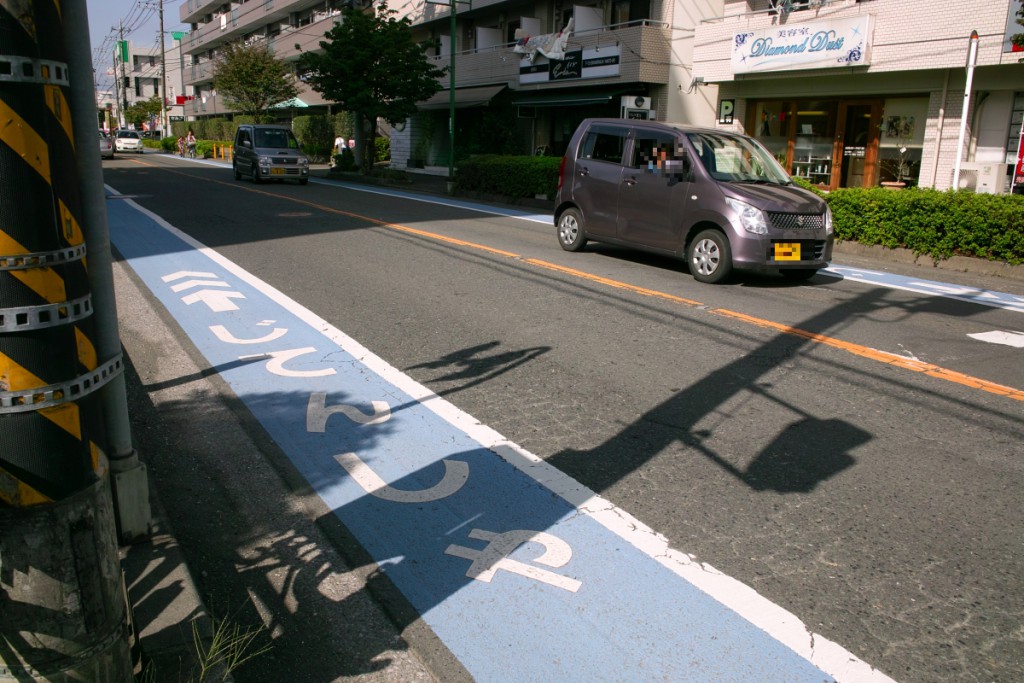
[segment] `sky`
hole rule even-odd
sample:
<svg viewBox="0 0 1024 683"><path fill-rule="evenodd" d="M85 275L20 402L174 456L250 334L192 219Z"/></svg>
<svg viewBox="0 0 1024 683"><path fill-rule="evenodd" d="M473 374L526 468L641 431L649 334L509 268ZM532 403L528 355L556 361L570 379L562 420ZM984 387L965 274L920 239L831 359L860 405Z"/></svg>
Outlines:
<svg viewBox="0 0 1024 683"><path fill-rule="evenodd" d="M159 27L159 8L161 0L86 0L94 68L98 89L105 90L112 87L112 77L107 75L107 69L113 67L113 52L118 35L118 25L123 26L125 38L136 45L150 47L159 45L158 37ZM183 0L163 0L165 34L169 37L165 48L170 49L173 44L170 38L170 31L185 31L189 27L180 23L180 8Z"/></svg>

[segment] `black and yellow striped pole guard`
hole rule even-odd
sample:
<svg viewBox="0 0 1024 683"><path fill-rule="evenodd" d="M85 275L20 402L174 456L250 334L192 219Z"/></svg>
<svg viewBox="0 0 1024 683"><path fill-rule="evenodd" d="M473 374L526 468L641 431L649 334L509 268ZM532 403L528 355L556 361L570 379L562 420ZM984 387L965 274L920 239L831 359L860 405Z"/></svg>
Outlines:
<svg viewBox="0 0 1024 683"><path fill-rule="evenodd" d="M81 202L70 109L68 67L64 60L59 1L0 0L0 317L0 506L25 507L59 501L95 482L105 472L104 423L95 391L121 370L121 357L99 365L93 343L93 313L88 281L86 248L80 224Z"/></svg>
<svg viewBox="0 0 1024 683"><path fill-rule="evenodd" d="M82 196L79 157L83 149L98 153L97 137L74 139L71 100L81 113L81 78L92 80L91 64L78 57L70 66L65 54L82 52L65 23L67 16L85 17L85 0L0 0L0 683L31 681L132 681L133 675L127 624L127 607L119 563L111 489L104 451L107 429L99 390L122 372L120 356L100 363L94 342L94 314L82 217ZM87 47L87 22L76 18L84 43Z"/></svg>

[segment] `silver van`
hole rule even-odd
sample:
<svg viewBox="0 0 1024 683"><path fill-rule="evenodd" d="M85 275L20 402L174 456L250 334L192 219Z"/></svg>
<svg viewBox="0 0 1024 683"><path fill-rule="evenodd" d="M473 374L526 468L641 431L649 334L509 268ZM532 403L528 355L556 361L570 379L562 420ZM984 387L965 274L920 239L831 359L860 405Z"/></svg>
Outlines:
<svg viewBox="0 0 1024 683"><path fill-rule="evenodd" d="M270 180L297 179L301 185L307 184L309 179L309 159L302 151L298 141L288 126L261 124L242 124L236 131L232 152L232 163L235 180L240 180L243 175L249 175L254 183Z"/></svg>
<svg viewBox="0 0 1024 683"><path fill-rule="evenodd" d="M686 259L692 276L700 282L721 283L735 269L777 271L791 280L807 280L830 262L834 240L831 211L820 197L795 185L787 173L766 149L750 137L725 131L658 122L617 119L585 119L577 129L562 160L554 217L559 244L567 251L580 251L588 240L618 244Z"/></svg>

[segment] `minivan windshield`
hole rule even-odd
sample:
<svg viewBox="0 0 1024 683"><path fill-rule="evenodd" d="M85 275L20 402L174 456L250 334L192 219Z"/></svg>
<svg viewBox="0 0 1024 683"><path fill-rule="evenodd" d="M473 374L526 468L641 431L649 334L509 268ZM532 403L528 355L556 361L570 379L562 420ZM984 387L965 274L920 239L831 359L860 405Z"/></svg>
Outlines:
<svg viewBox="0 0 1024 683"><path fill-rule="evenodd" d="M298 149L298 142L291 131L282 129L262 129L258 128L254 130L255 146L259 148L291 149Z"/></svg>
<svg viewBox="0 0 1024 683"><path fill-rule="evenodd" d="M783 168L769 152L752 138L725 133L711 132L688 132L687 136L696 151L698 158L704 167L715 180L730 182L745 182L787 185L792 184L790 177Z"/></svg>

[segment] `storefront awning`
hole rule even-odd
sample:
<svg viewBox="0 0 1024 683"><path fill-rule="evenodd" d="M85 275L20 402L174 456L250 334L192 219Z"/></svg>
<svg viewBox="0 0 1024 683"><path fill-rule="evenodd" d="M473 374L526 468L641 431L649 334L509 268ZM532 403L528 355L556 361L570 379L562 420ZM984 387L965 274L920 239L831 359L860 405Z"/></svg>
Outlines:
<svg viewBox="0 0 1024 683"><path fill-rule="evenodd" d="M580 106L598 104L607 104L621 94L617 92L592 93L564 93L534 94L530 96L521 97L514 100L513 104L517 106L545 107L566 106Z"/></svg>
<svg viewBox="0 0 1024 683"><path fill-rule="evenodd" d="M483 106L488 105L492 99L504 89L506 85L487 86L464 88L458 88L454 91L456 108ZM446 89L438 92L430 98L416 105L420 110L436 110L450 108L450 90Z"/></svg>

